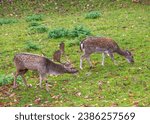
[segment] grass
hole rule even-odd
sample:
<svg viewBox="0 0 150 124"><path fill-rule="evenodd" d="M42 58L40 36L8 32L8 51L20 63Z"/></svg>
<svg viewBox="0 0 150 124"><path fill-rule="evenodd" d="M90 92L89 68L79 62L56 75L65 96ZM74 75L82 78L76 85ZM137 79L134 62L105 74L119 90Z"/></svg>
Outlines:
<svg viewBox="0 0 150 124"><path fill-rule="evenodd" d="M31 41L27 41L25 47L25 48L27 51L34 50L39 50L40 49L39 45L36 44Z"/></svg>
<svg viewBox="0 0 150 124"><path fill-rule="evenodd" d="M44 25L36 25L38 26L33 26L29 28L29 32L36 33L44 33L48 31L48 28Z"/></svg>
<svg viewBox="0 0 150 124"><path fill-rule="evenodd" d="M89 13L89 9L85 8L84 11L78 8L74 8L69 6L73 13L65 11L64 7L59 9L61 9L60 13L54 12L54 8L50 9L52 12L44 12L44 17L42 23L47 26L50 31L63 27L66 29L71 30L78 25L83 25L87 30L88 28L93 36L105 36L113 38L118 43L121 48L130 50L134 55L135 63L132 65L128 64L124 58L118 55L115 55L115 59L119 65L114 65L108 56L106 59L104 67L100 65L101 59L101 54L93 54L91 58L94 68L90 70L88 63L84 60L82 72L79 68L79 63L80 57L83 53L80 50L78 45L84 36L74 37L60 37L59 34L53 37L50 35L51 38L48 38L49 32L28 34L28 30L30 21L28 23L24 17L18 17L20 23L15 23L12 25L0 25L0 31L0 75L9 75L16 71L13 62L13 58L16 53L25 52L30 52L41 55L44 53L48 58L52 58L53 52L58 49L58 44L63 41L66 45L65 52L70 60L79 71L78 75L72 75L66 74L58 76L48 76L48 81L50 90L48 93L45 89L45 84L43 81L43 89L40 89L37 85L39 81L38 73L29 71L26 76L28 84L32 84L32 87L28 88L24 86L22 80L17 89L12 88L13 79L9 80L0 87L0 103L4 106L150 106L150 72L149 74L150 66L150 37L149 33L150 29L149 22L149 13L150 7L145 5L128 3L118 4L111 3L110 7L105 6L105 3L98 4L93 1L93 5L96 10L103 13L102 17L94 19L85 19L85 14ZM30 50L25 48L28 40L32 42L28 43L40 48L35 50L34 47L30 47ZM84 1L81 3L72 3L83 7ZM66 57L62 57L63 61L66 61ZM38 98L40 98L40 102L36 102ZM99 88L99 83L101 83L101 88ZM44 8L48 9L48 5ZM64 5L67 9L67 4Z"/></svg>
<svg viewBox="0 0 150 124"><path fill-rule="evenodd" d="M6 75L0 75L0 86L6 85L11 83L9 82L12 82L14 78L13 74L10 74ZM18 77L17 80L17 81L20 85L22 81L21 77Z"/></svg>
<svg viewBox="0 0 150 124"><path fill-rule="evenodd" d="M79 37L84 37L90 35L91 35L91 34L90 30L87 29L80 25L79 26L75 26L73 29L69 30L65 28L57 28L49 31L48 37L51 38L55 38L53 39L64 37L72 38Z"/></svg>
<svg viewBox="0 0 150 124"><path fill-rule="evenodd" d="M18 21L15 19L10 19L6 18L8 19L4 18L1 18L0 21L0 25L9 24L17 23Z"/></svg>
<svg viewBox="0 0 150 124"><path fill-rule="evenodd" d="M40 24L35 21L31 21L31 23L29 23L29 27L39 26Z"/></svg>
<svg viewBox="0 0 150 124"><path fill-rule="evenodd" d="M57 29L50 30L48 34L48 38L59 38L68 36L68 30L64 28L55 28Z"/></svg>
<svg viewBox="0 0 150 124"><path fill-rule="evenodd" d="M96 11L92 11L88 13L87 13L85 17L85 18L90 19L95 19L100 17L100 12Z"/></svg>
<svg viewBox="0 0 150 124"><path fill-rule="evenodd" d="M69 33L69 35L68 33L69 37L73 37L74 39L74 37L85 36L91 35L91 31L87 29L80 25L79 26L75 26Z"/></svg>
<svg viewBox="0 0 150 124"><path fill-rule="evenodd" d="M36 21L42 21L43 19L43 15L38 14L34 14L34 15L27 16L26 19L27 22Z"/></svg>

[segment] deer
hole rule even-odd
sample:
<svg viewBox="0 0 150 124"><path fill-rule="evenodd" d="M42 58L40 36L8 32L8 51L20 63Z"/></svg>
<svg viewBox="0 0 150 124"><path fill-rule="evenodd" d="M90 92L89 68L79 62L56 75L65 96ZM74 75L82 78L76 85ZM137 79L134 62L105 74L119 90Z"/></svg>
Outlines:
<svg viewBox="0 0 150 124"><path fill-rule="evenodd" d="M27 71L30 70L37 71L39 73L40 81L39 85L42 89L42 82L45 78L45 76L49 74L56 75L64 74L65 73L74 74L78 72L79 71L74 68L70 68L63 66L65 65L55 63L51 60L46 57L34 54L28 53L19 53L14 56L14 62L16 69L16 73L15 71L14 77L13 88L16 88L17 86L16 80L19 75L21 76L25 85L28 86L27 83L27 82L24 76Z"/></svg>
<svg viewBox="0 0 150 124"><path fill-rule="evenodd" d="M61 56L65 53L64 52L65 45L62 41L59 45L59 50L55 51L53 55L53 59L56 63L57 62L61 63L60 58L61 60Z"/></svg>
<svg viewBox="0 0 150 124"><path fill-rule="evenodd" d="M104 66L104 62L105 56L106 55L110 56L111 60L116 64L115 60L114 59L114 55L112 54L116 53L126 58L126 60L130 63L134 63L134 59L132 53L130 51L126 50L122 50L119 46L113 39L105 37L88 37L86 38L80 42L80 47L81 51L85 52L83 53L85 54L81 55L80 60L80 69L84 69L82 67L82 63L84 58L86 59L90 66L90 68L92 68L92 64L90 60L90 55L93 53L102 53L102 66Z"/></svg>

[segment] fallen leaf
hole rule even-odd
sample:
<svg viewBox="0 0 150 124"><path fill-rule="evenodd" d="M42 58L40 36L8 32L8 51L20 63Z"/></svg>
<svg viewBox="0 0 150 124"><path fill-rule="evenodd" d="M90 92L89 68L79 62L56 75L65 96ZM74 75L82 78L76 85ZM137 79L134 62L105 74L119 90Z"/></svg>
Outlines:
<svg viewBox="0 0 150 124"><path fill-rule="evenodd" d="M103 83L104 82L100 81L98 83L99 90L102 90L102 87Z"/></svg>
<svg viewBox="0 0 150 124"><path fill-rule="evenodd" d="M83 97L86 99L87 99L90 97L88 96Z"/></svg>
<svg viewBox="0 0 150 124"><path fill-rule="evenodd" d="M111 107L117 107L118 105L118 103L114 103L114 101L111 105Z"/></svg>
<svg viewBox="0 0 150 124"><path fill-rule="evenodd" d="M140 106L139 105L139 101L133 101L133 105L136 107Z"/></svg>
<svg viewBox="0 0 150 124"><path fill-rule="evenodd" d="M0 102L0 107L4 107L4 103Z"/></svg>
<svg viewBox="0 0 150 124"><path fill-rule="evenodd" d="M74 95L78 96L81 96L81 92L78 92Z"/></svg>
<svg viewBox="0 0 150 124"><path fill-rule="evenodd" d="M60 96L62 95L55 95L51 97L56 100L62 97Z"/></svg>
<svg viewBox="0 0 150 124"><path fill-rule="evenodd" d="M80 107L89 107L89 105L83 104L81 104Z"/></svg>
<svg viewBox="0 0 150 124"><path fill-rule="evenodd" d="M36 98L38 99L35 99L34 103L37 104L39 104L41 102L41 98Z"/></svg>
<svg viewBox="0 0 150 124"><path fill-rule="evenodd" d="M133 97L135 95L132 93L127 94L130 96L128 97Z"/></svg>
<svg viewBox="0 0 150 124"><path fill-rule="evenodd" d="M30 107L34 104L25 104L25 107Z"/></svg>
<svg viewBox="0 0 150 124"><path fill-rule="evenodd" d="M10 94L9 98L10 96L10 98L16 95L15 93L11 93L13 94Z"/></svg>

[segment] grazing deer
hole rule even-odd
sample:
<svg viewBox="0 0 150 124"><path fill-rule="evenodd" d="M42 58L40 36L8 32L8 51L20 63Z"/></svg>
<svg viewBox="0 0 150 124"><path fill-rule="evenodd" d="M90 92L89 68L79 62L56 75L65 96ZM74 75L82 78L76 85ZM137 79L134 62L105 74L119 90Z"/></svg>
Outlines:
<svg viewBox="0 0 150 124"><path fill-rule="evenodd" d="M65 53L64 52L65 45L62 41L59 45L59 50L55 51L53 55L53 60L57 62L61 63L60 58L61 60L61 56Z"/></svg>
<svg viewBox="0 0 150 124"><path fill-rule="evenodd" d="M68 68L64 66L61 64L57 64L52 61L49 59L45 57L41 56L28 53L21 53L14 56L14 61L16 68L16 72L14 78L14 89L17 85L16 84L16 79L18 75L22 75L21 76L23 80L25 85L27 86L27 83L25 78L24 75L28 70L33 70L38 71L40 79L40 88L42 84L42 81L46 75L47 74L51 74L56 75L60 74L69 73L71 74L79 72L77 70L72 68Z"/></svg>
<svg viewBox="0 0 150 124"><path fill-rule="evenodd" d="M100 37L89 37L85 39L80 43L80 49L85 53L81 56L80 61L80 67L82 70L82 62L85 57L88 62L91 68L92 66L92 64L90 60L90 55L93 53L97 52L101 52L102 54L102 64L104 67L104 62L105 54L108 54L111 58L114 63L115 63L113 53L118 53L120 55L124 56L127 60L129 63L133 63L134 61L132 54L127 50L125 51L121 49L120 48L117 43L110 38Z"/></svg>

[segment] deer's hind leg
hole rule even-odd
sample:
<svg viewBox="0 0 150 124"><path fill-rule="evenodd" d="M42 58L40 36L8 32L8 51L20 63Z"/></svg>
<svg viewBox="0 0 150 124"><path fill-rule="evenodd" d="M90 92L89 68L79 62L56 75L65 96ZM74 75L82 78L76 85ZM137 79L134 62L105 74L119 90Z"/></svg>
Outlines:
<svg viewBox="0 0 150 124"><path fill-rule="evenodd" d="M92 65L92 64L90 60L90 54L85 54L81 56L80 59L80 69L84 69L82 67L83 60L85 57L87 61L90 66L91 69Z"/></svg>
<svg viewBox="0 0 150 124"><path fill-rule="evenodd" d="M17 70L14 74L14 77L13 88L16 88L17 86L16 80L19 74Z"/></svg>
<svg viewBox="0 0 150 124"><path fill-rule="evenodd" d="M28 87L27 82L24 75L28 70L29 69L24 69L26 70L21 70L20 73L21 76L25 85L26 85L27 88L27 85Z"/></svg>

